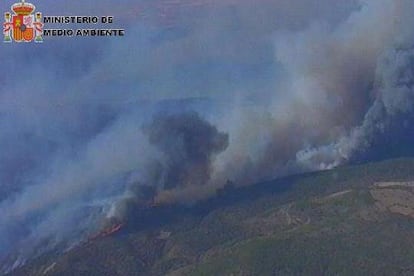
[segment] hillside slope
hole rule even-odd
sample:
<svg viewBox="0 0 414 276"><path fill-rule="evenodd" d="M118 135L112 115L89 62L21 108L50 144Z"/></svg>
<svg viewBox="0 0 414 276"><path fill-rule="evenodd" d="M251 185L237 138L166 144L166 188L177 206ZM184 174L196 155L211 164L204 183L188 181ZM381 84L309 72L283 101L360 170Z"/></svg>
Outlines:
<svg viewBox="0 0 414 276"><path fill-rule="evenodd" d="M44 256L13 272L12 275L306 275L412 275L414 271L414 166L414 159L397 159L296 176L236 189L232 188L221 191L216 197L193 206L173 206L159 207L137 213L136 219L116 234L84 244L62 255L51 254Z"/></svg>

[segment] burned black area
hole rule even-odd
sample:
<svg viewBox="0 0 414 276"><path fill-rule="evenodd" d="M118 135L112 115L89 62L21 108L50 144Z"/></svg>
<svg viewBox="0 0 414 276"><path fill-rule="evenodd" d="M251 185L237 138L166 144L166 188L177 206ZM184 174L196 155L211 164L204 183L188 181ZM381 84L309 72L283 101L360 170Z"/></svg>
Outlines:
<svg viewBox="0 0 414 276"><path fill-rule="evenodd" d="M178 203L161 205L155 205L150 203L133 205L130 211L125 228L120 233L120 235L142 231L156 229L165 225L172 224L181 221L185 218L190 218L199 219L216 210L228 207L255 201L260 198L276 195L283 195L288 196L294 182L297 179L312 174L303 174L301 175L291 176L270 181L242 187L237 187L235 183L229 182L222 188L217 189L216 195L207 199L197 202L192 205Z"/></svg>

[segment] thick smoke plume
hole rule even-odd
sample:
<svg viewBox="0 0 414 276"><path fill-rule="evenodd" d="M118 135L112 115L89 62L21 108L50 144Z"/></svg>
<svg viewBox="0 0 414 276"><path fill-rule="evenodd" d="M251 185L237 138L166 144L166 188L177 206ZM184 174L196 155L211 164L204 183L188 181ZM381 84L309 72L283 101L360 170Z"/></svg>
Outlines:
<svg viewBox="0 0 414 276"><path fill-rule="evenodd" d="M159 149L163 156L160 166L161 172L160 171L159 181L154 181L163 191L181 186L194 186L205 185L210 179L212 160L215 155L225 150L228 145L228 135L221 133L213 126L203 119L196 113L183 113L185 114L172 115L168 116L164 115L159 115L155 117L153 122L145 128L145 132L148 136L149 142Z"/></svg>
<svg viewBox="0 0 414 276"><path fill-rule="evenodd" d="M108 218L112 218L123 221L136 214L137 209L153 204L177 201L177 197L172 195L189 188L196 194L198 188L209 183L212 172L212 165L216 156L228 147L228 135L218 131L216 127L212 125L195 112L186 112L174 114L156 114L149 123L143 126L143 132L148 138L149 144L158 149L160 153L150 159L144 167L145 174L133 175L129 178L129 183L124 197L120 200L115 202L108 214Z"/></svg>
<svg viewBox="0 0 414 276"><path fill-rule="evenodd" d="M52 39L40 45L1 45L2 70L0 80L0 271L6 272L47 251L69 249L107 225L112 219L127 220L145 206L175 202L185 203L211 196L229 180L238 185L246 185L275 177L306 171L329 169L343 164L413 154L414 122L414 2L410 0L350 0L200 1L183 0L177 1L156 0L152 1L127 1L128 12L109 1L103 1L99 7L103 14L115 13L129 34L123 39L103 41L94 40ZM94 9L96 3L88 0L68 6L46 0L36 7L45 14L60 14L64 7L74 14Z"/></svg>

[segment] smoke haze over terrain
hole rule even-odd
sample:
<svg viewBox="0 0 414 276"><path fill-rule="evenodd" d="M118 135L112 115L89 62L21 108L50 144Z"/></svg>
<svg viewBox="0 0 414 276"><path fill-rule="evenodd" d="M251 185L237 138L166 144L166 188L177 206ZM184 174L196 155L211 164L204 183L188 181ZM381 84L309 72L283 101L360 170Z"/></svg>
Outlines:
<svg viewBox="0 0 414 276"><path fill-rule="evenodd" d="M126 1L119 5L111 1L100 1L98 9L92 1L64 3L45 1L33 4L45 14L114 14L117 25L126 28L126 37L117 39L105 38L47 38L42 45L26 44L1 45L0 104L0 238L0 269L6 270L57 246L67 249L97 230L102 220L113 215L125 220L113 207L136 196L133 185L144 185L154 188L157 202L191 202L211 195L229 179L239 186L298 172L327 169L347 163L412 154L414 89L414 2L410 0L363 0L359 1L297 0L228 1L156 0L152 1ZM2 3L2 10L7 11L12 2Z"/></svg>

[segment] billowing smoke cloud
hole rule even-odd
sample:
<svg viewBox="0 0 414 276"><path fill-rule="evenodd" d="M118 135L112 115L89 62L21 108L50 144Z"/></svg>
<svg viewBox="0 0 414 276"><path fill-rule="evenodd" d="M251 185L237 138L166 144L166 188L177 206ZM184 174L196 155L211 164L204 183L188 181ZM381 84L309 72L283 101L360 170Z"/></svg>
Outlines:
<svg viewBox="0 0 414 276"><path fill-rule="evenodd" d="M96 232L111 218L126 219L125 214L134 215L142 204L194 201L211 195L229 179L240 186L275 177L305 171L325 169L352 162L412 154L414 89L414 25L412 14L414 3L410 0L323 1L319 0L269 1L174 1L130 1L128 11L104 0L98 10L108 14L113 10L127 29L127 37L116 40L95 40L53 39L41 45L1 45L2 66L0 77L0 231L0 270L6 271L48 250L65 250ZM94 11L95 3L85 0L79 8L75 2L66 8L73 13L82 8ZM54 2L49 6L37 7L46 14L58 14L62 7Z"/></svg>
<svg viewBox="0 0 414 276"><path fill-rule="evenodd" d="M228 145L228 135L221 133L213 126L206 121L199 117L198 113L183 113L185 114L172 115L168 116L164 115L158 115L150 125L146 127L144 133L147 133L150 143L156 146L163 154L161 167L162 175L160 177L158 186L162 189L171 189L180 186L204 185L210 180L212 157L226 149Z"/></svg>
<svg viewBox="0 0 414 276"><path fill-rule="evenodd" d="M228 147L228 135L218 131L216 127L200 117L198 113L194 111L174 114L157 113L150 122L143 127L143 132L148 138L149 143L159 150L159 154L151 158L144 167L145 174L132 174L129 178L125 196L114 203L108 215L109 219L125 220L141 206L147 206L159 202L173 202L177 200L176 194L183 190L190 188L196 196L200 187L209 183L212 172L212 165L216 156ZM184 199L189 201L188 197Z"/></svg>
<svg viewBox="0 0 414 276"><path fill-rule="evenodd" d="M405 10L414 4L409 1L363 1L358 11L354 12L345 20L335 27L317 22L302 31L295 32L277 31L275 37L275 47L276 59L284 70L276 90L269 98L270 103L264 112L253 108L247 111L236 108L229 120L223 123L228 126L237 125L230 133L230 137L236 137L217 165L217 177L221 182L232 173L235 180L247 184L258 179L266 179L299 171L327 169L352 161L380 157L381 146L398 137L400 145L407 152L407 147L411 147L412 131L410 117L413 91L411 83L413 70L411 52L413 40L412 20ZM401 133L405 128L405 143L401 143ZM391 156L393 150L388 147L387 153L381 157ZM242 126L235 123L243 117Z"/></svg>
<svg viewBox="0 0 414 276"><path fill-rule="evenodd" d="M414 67L414 29L406 27L412 23L412 19L405 15L406 11L402 11L405 5L412 7L414 3L399 1L393 6L395 13L399 15L390 25L390 30L400 30L397 34L393 33L388 47L382 48L380 52L375 55L374 63L375 69L373 77L371 78L372 86L368 91L373 94L372 104L368 108L361 123L350 129L349 133L341 137L331 144L302 152L300 157L312 162L313 158L323 158L333 166L340 164L344 161L376 159L392 156L410 155L413 151L411 145L413 137L413 103L414 89L413 85ZM353 95L354 98L359 99L358 95Z"/></svg>

